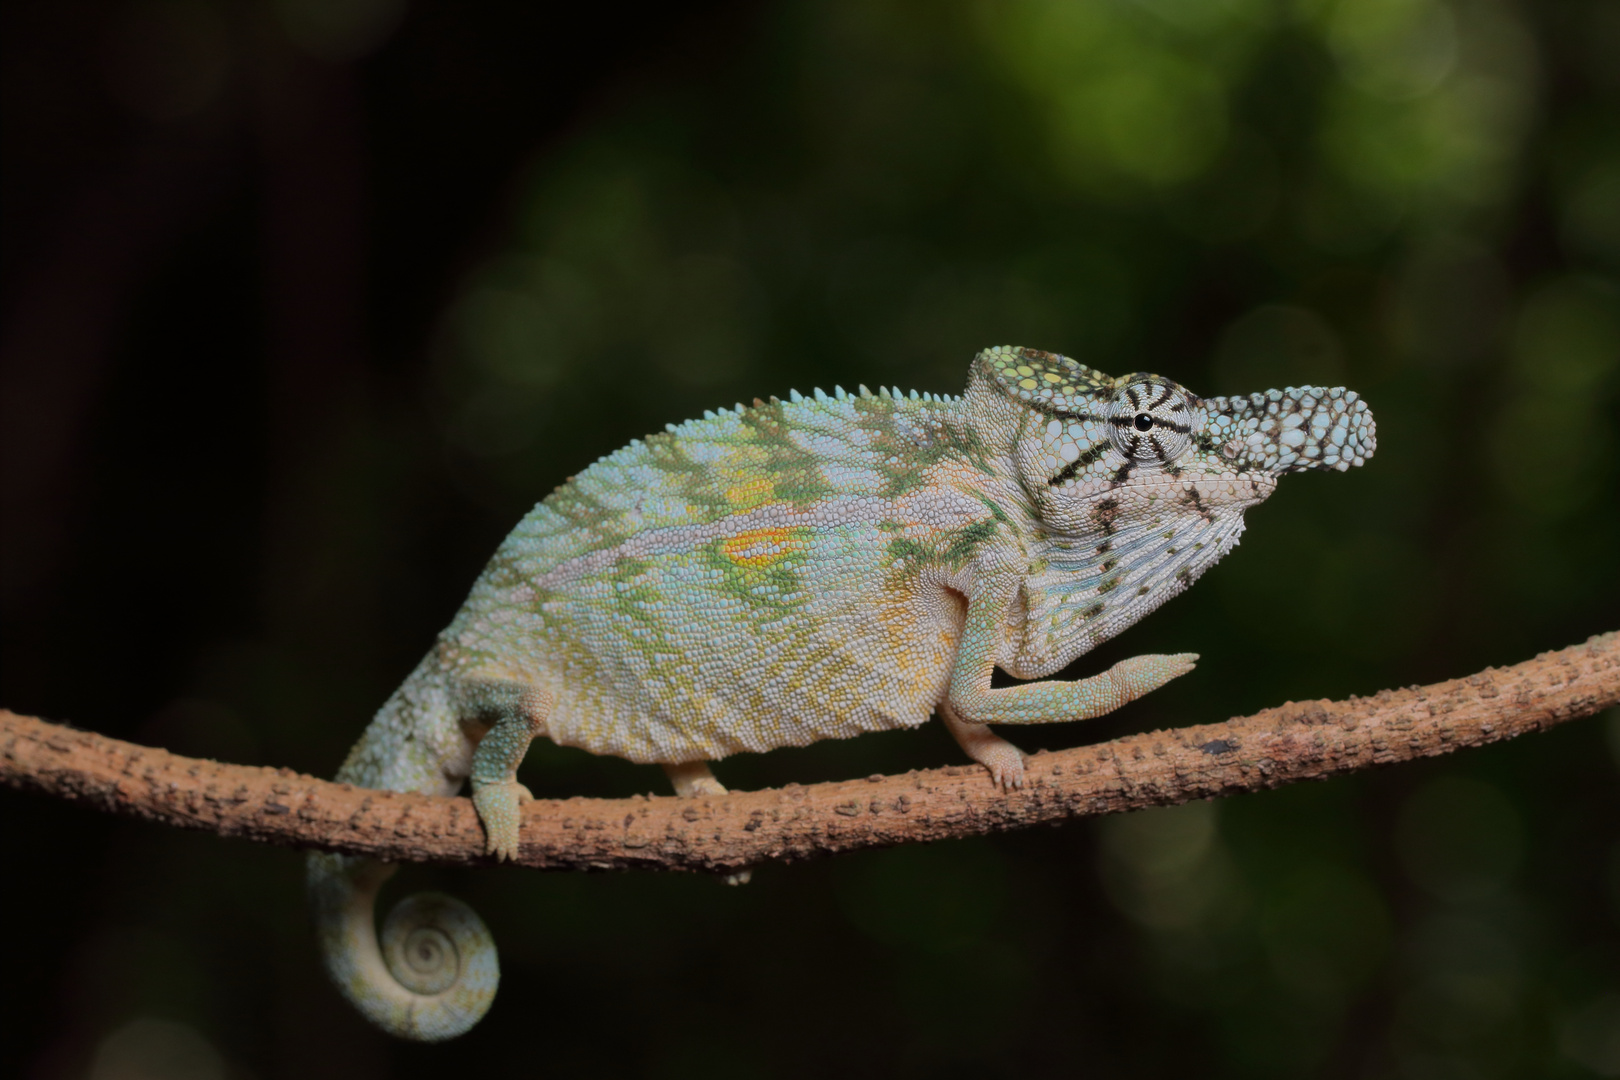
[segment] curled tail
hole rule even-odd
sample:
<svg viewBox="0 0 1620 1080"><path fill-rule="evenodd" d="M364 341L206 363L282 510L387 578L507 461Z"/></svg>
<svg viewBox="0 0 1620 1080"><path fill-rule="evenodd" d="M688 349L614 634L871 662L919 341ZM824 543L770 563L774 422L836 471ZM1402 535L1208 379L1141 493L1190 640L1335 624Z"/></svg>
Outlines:
<svg viewBox="0 0 1620 1080"><path fill-rule="evenodd" d="M307 861L308 890L326 970L340 991L365 1017L394 1036L427 1042L445 1041L466 1032L482 1018L494 1000L500 978L494 938L479 917L467 904L439 893L419 893L404 899L390 911L379 939L373 918L376 894L396 867L368 859L313 851Z"/></svg>
<svg viewBox="0 0 1620 1080"><path fill-rule="evenodd" d="M314 851L307 859L307 887L325 967L341 993L368 1019L395 1037L431 1042L452 1039L475 1026L492 1004L500 977L494 939L480 918L464 903L438 893L415 894L400 902L387 916L379 942L374 915L376 895L396 867L370 859ZM428 656L381 708L337 774L337 779L363 787L453 796L469 771L473 744L457 722L448 676L434 651Z"/></svg>

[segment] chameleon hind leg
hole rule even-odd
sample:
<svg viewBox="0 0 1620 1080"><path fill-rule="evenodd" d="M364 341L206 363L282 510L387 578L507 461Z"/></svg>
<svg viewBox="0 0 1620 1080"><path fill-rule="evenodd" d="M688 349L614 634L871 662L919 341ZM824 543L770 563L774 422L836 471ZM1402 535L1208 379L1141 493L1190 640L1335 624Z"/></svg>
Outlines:
<svg viewBox="0 0 1620 1080"><path fill-rule="evenodd" d="M677 796L684 798L725 795L728 791L713 774L708 763L703 761L679 763L666 763L662 766L675 789ZM727 885L739 885L748 883L751 879L751 869L745 868L723 876Z"/></svg>
<svg viewBox="0 0 1620 1080"><path fill-rule="evenodd" d="M971 723L962 719L948 701L938 705L938 714L955 741L969 757L987 769L994 784L1004 792L1022 788L1025 778L1024 755L1018 747L989 729L985 723Z"/></svg>
<svg viewBox="0 0 1620 1080"><path fill-rule="evenodd" d="M1090 719L1110 713L1193 669L1198 654L1150 654L1123 659L1101 674L1074 681L1039 681L1011 687L991 688L992 673L1002 645L1004 605L982 599L971 602L951 677L948 701L960 719L973 723L1030 724Z"/></svg>
<svg viewBox="0 0 1620 1080"><path fill-rule="evenodd" d="M480 739L472 757L470 776L473 805L486 831L486 851L502 860L515 859L519 851L520 804L533 800L531 792L516 780L516 771L534 737L545 732L545 722L552 704L549 696L522 682L493 679L470 679L458 684L458 697L463 715L491 725Z"/></svg>
<svg viewBox="0 0 1620 1080"><path fill-rule="evenodd" d="M678 763L666 763L662 767L675 789L676 794L682 798L725 795L728 791L713 774L708 763L703 761Z"/></svg>

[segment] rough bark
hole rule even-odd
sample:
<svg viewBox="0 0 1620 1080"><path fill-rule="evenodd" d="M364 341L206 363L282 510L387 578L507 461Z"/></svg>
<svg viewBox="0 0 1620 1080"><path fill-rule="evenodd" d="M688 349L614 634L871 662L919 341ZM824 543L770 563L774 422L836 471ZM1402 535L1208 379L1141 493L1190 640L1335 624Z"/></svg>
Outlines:
<svg viewBox="0 0 1620 1080"><path fill-rule="evenodd" d="M665 798L538 800L524 808L520 864L540 869L662 869L719 871L857 849L1002 831L1044 823L1269 788L1496 742L1591 714L1620 703L1620 633L1612 632L1507 668L1489 669L1468 677L1340 701L1293 702L1228 722L1147 733L1029 758L1025 788L1003 795L977 765L693 799ZM490 862L470 800L372 791L281 770L192 759L0 710L0 782L132 817L266 842L368 855L389 861L473 864Z"/></svg>

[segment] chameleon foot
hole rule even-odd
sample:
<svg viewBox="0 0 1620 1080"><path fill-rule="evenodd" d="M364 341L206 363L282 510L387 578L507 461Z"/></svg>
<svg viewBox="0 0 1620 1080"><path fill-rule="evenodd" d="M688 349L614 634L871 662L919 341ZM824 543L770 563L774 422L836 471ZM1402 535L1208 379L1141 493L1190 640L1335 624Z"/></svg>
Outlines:
<svg viewBox="0 0 1620 1080"><path fill-rule="evenodd" d="M994 785L1004 792L1022 788L1025 778L1024 755L1018 747L990 730L987 725L971 723L960 719L948 703L941 703L939 715L958 744L971 758L986 768Z"/></svg>
<svg viewBox="0 0 1620 1080"><path fill-rule="evenodd" d="M725 795L728 791L713 774L707 762L698 761L674 764L665 764L663 768L675 789L677 795L684 798Z"/></svg>
<svg viewBox="0 0 1620 1080"><path fill-rule="evenodd" d="M486 831L486 852L495 855L500 860L511 860L517 858L519 847L520 805L533 800L533 796L525 786L515 781L481 783L474 781L472 797L475 809Z"/></svg>

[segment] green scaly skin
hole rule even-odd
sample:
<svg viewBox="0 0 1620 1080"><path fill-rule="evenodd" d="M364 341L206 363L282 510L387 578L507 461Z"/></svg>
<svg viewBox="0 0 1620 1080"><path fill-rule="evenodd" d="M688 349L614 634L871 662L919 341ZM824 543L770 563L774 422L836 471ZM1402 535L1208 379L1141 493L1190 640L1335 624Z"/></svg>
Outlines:
<svg viewBox="0 0 1620 1080"><path fill-rule="evenodd" d="M1200 398L1158 375L1107 376L1056 354L1002 346L979 354L962 397L841 391L720 411L633 443L594 464L534 507L501 545L432 651L378 713L337 776L366 787L453 795L468 778L492 854L516 857L520 804L530 796L514 776L533 736L668 768L680 794L723 794L704 763L733 754L924 723L934 713L1003 790L1023 784L1022 755L984 725L1060 722L1101 716L1191 670L1195 654L1135 656L1090 679L991 688L994 667L1026 681L1046 678L1179 593L1239 541L1245 510L1267 498L1284 472L1359 466L1376 448L1373 416L1355 392L1296 387L1238 398ZM429 1040L453 1037L473 1025L492 1001L498 975L488 931L466 907L437 896L380 952L371 925L371 900L382 878L374 863L316 854L309 873L327 965L341 989L369 1017L396 1035Z"/></svg>

